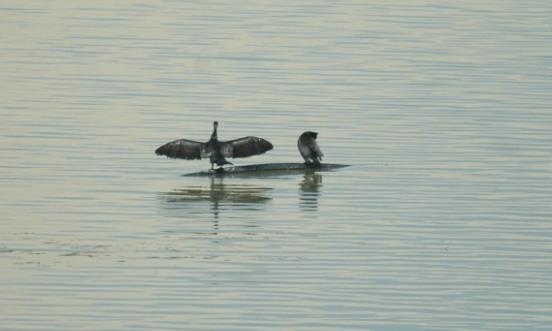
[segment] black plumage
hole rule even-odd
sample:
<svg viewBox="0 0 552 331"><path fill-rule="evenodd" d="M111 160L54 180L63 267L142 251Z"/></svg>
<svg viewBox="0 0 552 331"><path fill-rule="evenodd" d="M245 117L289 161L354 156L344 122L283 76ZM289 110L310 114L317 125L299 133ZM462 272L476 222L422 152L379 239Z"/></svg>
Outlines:
<svg viewBox="0 0 552 331"><path fill-rule="evenodd" d="M306 164L319 165L322 158L324 156L318 145L316 140L318 132L306 131L301 134L298 140L298 148L301 155L304 159Z"/></svg>
<svg viewBox="0 0 552 331"><path fill-rule="evenodd" d="M213 122L213 130L210 140L204 143L185 139L176 140L165 144L156 149L155 153L159 155L164 155L170 158L193 159L198 159L209 158L212 170L215 163L220 166L227 164L233 164L226 160L226 157L233 158L247 157L264 153L274 148L269 141L261 138L250 136L228 141L219 141L217 134L218 122Z"/></svg>

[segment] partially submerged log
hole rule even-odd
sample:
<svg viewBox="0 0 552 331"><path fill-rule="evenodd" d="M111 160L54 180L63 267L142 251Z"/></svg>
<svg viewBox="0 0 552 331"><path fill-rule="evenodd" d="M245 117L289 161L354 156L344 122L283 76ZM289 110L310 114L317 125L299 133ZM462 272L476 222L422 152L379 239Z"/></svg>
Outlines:
<svg viewBox="0 0 552 331"><path fill-rule="evenodd" d="M266 163L264 164L258 164L239 166L235 166L206 171L202 171L183 175L184 176L213 176L257 174L261 175L274 174L279 174L293 172L316 171L326 171L350 166L343 164L333 164L325 163L317 164L295 163Z"/></svg>

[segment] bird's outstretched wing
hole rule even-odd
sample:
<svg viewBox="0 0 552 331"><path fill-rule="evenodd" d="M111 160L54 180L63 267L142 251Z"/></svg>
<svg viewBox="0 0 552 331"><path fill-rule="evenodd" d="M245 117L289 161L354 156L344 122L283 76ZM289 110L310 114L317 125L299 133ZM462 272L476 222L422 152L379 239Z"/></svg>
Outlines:
<svg viewBox="0 0 552 331"><path fill-rule="evenodd" d="M247 136L249 137L245 137L225 142L221 142L221 151L224 157L237 158L242 157L246 157L254 155L262 154L272 149L273 149L273 145L268 141L264 139L251 136Z"/></svg>
<svg viewBox="0 0 552 331"><path fill-rule="evenodd" d="M199 159L204 158L208 156L206 149L206 144L198 142L185 139L180 139L165 144L156 149L155 153L158 155L164 155L170 158L193 159Z"/></svg>

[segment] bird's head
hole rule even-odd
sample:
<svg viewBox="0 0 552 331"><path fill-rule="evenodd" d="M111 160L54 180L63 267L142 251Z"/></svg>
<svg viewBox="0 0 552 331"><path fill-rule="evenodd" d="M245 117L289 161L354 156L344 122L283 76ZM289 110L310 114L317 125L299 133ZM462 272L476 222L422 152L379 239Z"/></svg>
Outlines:
<svg viewBox="0 0 552 331"><path fill-rule="evenodd" d="M307 131L306 134L314 139L318 139L317 138L318 133L316 132L311 131Z"/></svg>

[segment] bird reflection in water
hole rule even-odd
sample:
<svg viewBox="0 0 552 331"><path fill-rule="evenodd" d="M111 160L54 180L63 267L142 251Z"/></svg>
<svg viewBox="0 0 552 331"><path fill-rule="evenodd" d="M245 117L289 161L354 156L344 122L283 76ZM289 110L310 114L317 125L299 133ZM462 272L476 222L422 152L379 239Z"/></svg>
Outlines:
<svg viewBox="0 0 552 331"><path fill-rule="evenodd" d="M320 189L322 186L322 175L318 173L314 172L305 172L303 179L299 185L300 189L300 208L309 211L316 211L318 208L318 200L320 193Z"/></svg>
<svg viewBox="0 0 552 331"><path fill-rule="evenodd" d="M218 178L212 177L208 186L190 186L183 188L177 188L172 191L161 194L162 199L168 204L167 208L173 212L178 211L186 211L181 216L188 216L195 213L204 213L205 209L200 202L208 202L210 205L210 209L213 214L215 233L218 232L218 225L219 215L222 210L253 210L263 205L273 198L268 194L273 188L241 184L223 184L223 178Z"/></svg>

